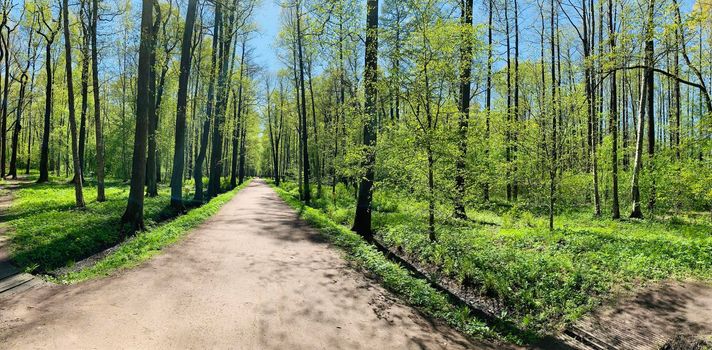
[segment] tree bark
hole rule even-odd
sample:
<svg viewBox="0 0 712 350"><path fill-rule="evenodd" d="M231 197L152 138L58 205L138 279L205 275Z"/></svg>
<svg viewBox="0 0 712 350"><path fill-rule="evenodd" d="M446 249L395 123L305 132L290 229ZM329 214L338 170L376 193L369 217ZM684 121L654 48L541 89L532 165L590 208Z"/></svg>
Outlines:
<svg viewBox="0 0 712 350"><path fill-rule="evenodd" d="M47 26L49 32L48 34L40 33L46 39L45 52L46 88L45 91L45 103L44 120L40 159L39 174L38 183L43 183L49 181L49 144L51 128L51 118L53 107L53 75L51 54L52 52L52 45L55 36L59 28L53 31Z"/></svg>
<svg viewBox="0 0 712 350"><path fill-rule="evenodd" d="M375 148L377 140L376 126L377 120L376 110L377 92L378 31L378 0L367 0L367 11L366 18L367 22L365 63L364 67L365 101L365 113L368 118L363 128L363 143L366 148L366 153L362 165L365 172L360 181L354 223L352 230L360 234L369 242L373 240L373 235L371 227L371 216L372 190L374 178L375 154Z"/></svg>
<svg viewBox="0 0 712 350"><path fill-rule="evenodd" d="M493 0L489 0L488 7L488 27L487 68L486 86L485 109L485 163L489 169L490 159L490 135L491 111L492 89L492 55L493 37L492 33L493 27ZM490 201L490 191L489 174L488 174L483 185L483 197L486 203Z"/></svg>
<svg viewBox="0 0 712 350"><path fill-rule="evenodd" d="M302 127L300 131L301 135L303 174L303 199L306 204L309 205L311 200L310 183L310 165L309 160L308 137L305 85L304 79L305 71L303 53L301 25L301 1L298 0L296 8L296 32L299 72L299 88L300 98L302 102L300 108L300 118ZM375 113L375 98L374 100L374 115Z"/></svg>
<svg viewBox="0 0 712 350"><path fill-rule="evenodd" d="M238 166L239 142L241 134L240 125L242 116L243 98L243 90L244 68L245 61L246 39L242 44L238 88L237 94L233 108L235 109L234 114L235 126L232 141L232 169L230 183L233 188L237 186L238 170L239 172Z"/></svg>
<svg viewBox="0 0 712 350"><path fill-rule="evenodd" d="M150 52L150 63L148 109L148 134L147 138L148 146L146 165L146 194L149 198L158 196L156 172L157 164L157 142L156 137L158 126L158 114L156 102L157 77L156 66L156 51L158 36L158 32L162 19L162 14L157 0L154 0L153 4L155 12L152 28L152 38Z"/></svg>
<svg viewBox="0 0 712 350"><path fill-rule="evenodd" d="M101 108L98 69L98 55L97 36L99 11L98 0L92 0L92 16L90 29L91 33L92 76L93 90L94 112L96 147L96 170L97 192L97 202L101 202L106 201L104 183L105 169L104 146L101 113Z"/></svg>
<svg viewBox="0 0 712 350"><path fill-rule="evenodd" d="M63 10L65 53L65 62L67 85L67 100L69 115L68 115L71 138L70 138L75 181L74 182L76 207L81 208L85 207L83 195L82 170L79 161L77 138L77 130L74 101L74 93L72 77L72 60L70 35L68 13L69 13L68 4L68 0L63 0L62 10Z"/></svg>
<svg viewBox="0 0 712 350"><path fill-rule="evenodd" d="M551 119L552 140L551 149L551 154L549 174L549 229L553 231L554 227L554 218L556 185L557 161L557 130L558 132L557 121L558 118L557 113L558 109L557 92L556 66L555 61L556 56L555 45L555 22L556 8L554 4L554 0L550 0L550 6L551 13L550 26L551 69L551 92L552 98Z"/></svg>
<svg viewBox="0 0 712 350"><path fill-rule="evenodd" d="M636 140L636 144L633 169L631 191L632 211L630 215L631 218L643 219L642 209L641 211L639 180L640 172L642 165L642 157L643 147L644 129L645 107L646 95L648 91L647 87L645 85L645 75L641 76L640 89L640 99L638 109Z"/></svg>
<svg viewBox="0 0 712 350"><path fill-rule="evenodd" d="M78 148L79 156L79 163L82 175L83 177L85 174L85 153L87 133L86 125L87 121L89 78L89 43L88 16L86 7L87 5L85 0L80 2L80 15L82 38L80 48L82 58L81 65L81 108L80 115L79 138ZM72 181L76 181L74 178Z"/></svg>
<svg viewBox="0 0 712 350"><path fill-rule="evenodd" d="M22 126L22 116L24 109L27 84L29 79L27 73L32 62L36 59L32 53L32 43L33 33L31 30L28 36L26 55L27 53L27 61L25 66L20 73L20 88L18 94L18 102L16 110L16 119L14 124L12 137L10 166L8 175L12 177L12 179L17 179L17 158L19 146L19 138ZM33 70L33 78L34 76L34 68Z"/></svg>
<svg viewBox="0 0 712 350"><path fill-rule="evenodd" d="M176 118L176 123L174 145L173 168L171 182L171 205L173 208L182 209L183 205L183 196L182 192L185 157L186 112L187 104L188 82L190 76L192 53L192 39L196 16L197 0L189 0L184 31L181 46L181 56L178 87L177 97Z"/></svg>
<svg viewBox="0 0 712 350"><path fill-rule="evenodd" d="M646 29L645 55L644 59L646 67L645 72L645 84L647 91L646 100L647 116L647 135L648 143L647 148L648 158L648 167L651 174L654 172L655 164L654 160L656 139L655 134L654 99L655 95L654 90L655 89L654 82L654 9L655 1L651 0L648 4L648 20ZM655 204L656 193L654 176L652 179L648 204L648 211L653 212Z"/></svg>
<svg viewBox="0 0 712 350"><path fill-rule="evenodd" d="M610 113L609 125L612 141L612 151L611 155L612 169L612 219L620 219L619 191L618 186L618 119L617 82L616 71L612 70L610 78ZM608 0L609 34L609 39L611 54L616 58L616 39L615 26L613 16L613 0Z"/></svg>
<svg viewBox="0 0 712 350"><path fill-rule="evenodd" d="M136 121L130 190L127 207L122 217L121 223L128 224L133 232L144 228L143 213L145 179L146 171L146 158L149 100L149 89L151 50L153 43L152 19L153 15L153 0L142 0L141 33L138 62L136 112Z"/></svg>
<svg viewBox="0 0 712 350"><path fill-rule="evenodd" d="M212 148L210 162L210 168L208 190L208 197L212 198L218 195L221 190L221 182L223 163L223 128L229 91L227 87L230 62L231 45L233 36L234 10L230 9L227 22L221 38L220 60L217 90L217 98L215 108L215 115L213 132L212 137Z"/></svg>
<svg viewBox="0 0 712 350"><path fill-rule="evenodd" d="M199 152L195 162L194 171L195 191L194 200L200 202L203 200L203 166L206 155L212 118L214 112L215 90L215 83L219 45L221 36L222 20L222 6L220 2L215 3L215 17L213 31L214 34L212 46L211 61L211 70L209 74L208 90L206 112L206 119L203 124L200 140ZM215 129L213 132L217 132Z"/></svg>
<svg viewBox="0 0 712 350"><path fill-rule="evenodd" d="M465 208L466 185L465 183L466 165L466 160L468 144L468 136L470 105L471 81L471 76L473 53L472 42L471 38L472 34L473 9L471 0L461 0L461 22L463 33L460 54L460 105L458 125L458 138L459 136L458 149L459 152L456 161L455 182L456 186L455 203L455 217L461 219L467 219Z"/></svg>

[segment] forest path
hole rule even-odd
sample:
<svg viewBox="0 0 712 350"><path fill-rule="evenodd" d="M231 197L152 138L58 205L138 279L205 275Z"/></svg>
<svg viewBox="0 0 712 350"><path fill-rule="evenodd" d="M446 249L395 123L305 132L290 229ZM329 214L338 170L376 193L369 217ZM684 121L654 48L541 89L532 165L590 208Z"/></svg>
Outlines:
<svg viewBox="0 0 712 350"><path fill-rule="evenodd" d="M188 235L184 240L166 249L163 253L138 267L120 272L109 277L72 285L54 285L30 290L23 294L0 299L0 344L7 349L30 348L152 348L321 349L501 349L503 344L474 343L450 328L428 319L412 308L404 304L375 282L351 268L338 252L302 221L263 181L255 180L238 194L215 215Z"/></svg>

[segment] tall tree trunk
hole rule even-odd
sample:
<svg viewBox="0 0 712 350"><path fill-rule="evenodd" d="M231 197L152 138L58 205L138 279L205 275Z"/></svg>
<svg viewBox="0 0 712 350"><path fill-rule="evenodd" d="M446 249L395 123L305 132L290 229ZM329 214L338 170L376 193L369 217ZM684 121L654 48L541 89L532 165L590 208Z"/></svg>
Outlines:
<svg viewBox="0 0 712 350"><path fill-rule="evenodd" d="M277 187L280 184L279 169L280 164L279 159L279 152L281 132L281 120L277 126L277 116L273 117L275 118L274 127L272 120L272 113L271 96L272 92L269 86L269 81L267 81L266 91L267 89L267 108L268 128L273 166L273 178ZM280 114L281 116L281 109Z"/></svg>
<svg viewBox="0 0 712 350"><path fill-rule="evenodd" d="M229 91L227 87L230 62L230 57L234 16L234 10L230 9L227 22L221 38L220 60L215 111L214 127L212 137L212 144L208 190L209 199L217 196L221 189L221 179L223 163L223 128Z"/></svg>
<svg viewBox="0 0 712 350"><path fill-rule="evenodd" d="M366 148L366 154L362 164L365 172L360 181L354 223L352 230L360 234L368 241L373 241L373 234L371 228L371 216L372 188L374 179L375 153L375 148L377 140L376 126L377 120L376 110L377 90L378 32L378 0L367 0L366 29L366 47L364 71L365 97L365 114L369 119L363 126L363 143Z"/></svg>
<svg viewBox="0 0 712 350"><path fill-rule="evenodd" d="M122 63L122 73L121 84L122 88L121 111L121 116L122 136L121 140L122 176L124 180L128 179L127 141L128 137L126 119L127 86L127 62L128 50L127 45L128 39L127 28L124 31L124 41Z"/></svg>
<svg viewBox="0 0 712 350"><path fill-rule="evenodd" d="M636 144L633 169L631 191L632 211L629 217L642 219L643 217L641 206L639 179L642 163L643 141L644 135L645 102L647 100L646 95L648 91L645 82L645 75L642 75L640 83L640 96L636 129Z"/></svg>
<svg viewBox="0 0 712 350"><path fill-rule="evenodd" d="M156 66L156 51L158 32L162 19L162 14L157 0L154 0L155 13L151 34L153 38L150 50L150 63L148 109L148 127L147 146L148 150L146 164L146 196L155 198L158 194L156 174L157 162L157 142L156 137L158 126L158 113L156 103L157 75Z"/></svg>
<svg viewBox="0 0 712 350"><path fill-rule="evenodd" d="M5 55L4 59L5 71L3 89L2 114L0 124L0 177L4 178L6 174L7 123L9 91L11 87L10 72L10 61L11 57L10 40L11 31L5 23L3 27L7 28L7 35L5 36L0 35L0 39L2 39Z"/></svg>
<svg viewBox="0 0 712 350"><path fill-rule="evenodd" d="M181 47L181 56L178 87L177 98L175 136L174 145L173 168L171 182L171 206L179 209L183 207L182 193L185 156L186 112L187 103L188 83L191 68L192 50L191 46L196 15L197 0L189 0L184 30Z"/></svg>
<svg viewBox="0 0 712 350"><path fill-rule="evenodd" d="M25 66L20 73L20 87L18 95L18 102L16 110L16 118L13 130L11 149L11 154L9 174L13 179L17 179L17 158L19 146L19 138L22 126L22 114L24 109L27 84L29 79L27 73L31 64L36 59L32 54L32 45L33 31L29 32L27 44L27 61ZM33 70L33 79L34 77L34 68Z"/></svg>
<svg viewBox="0 0 712 350"><path fill-rule="evenodd" d="M145 228L143 218L144 190L146 170L146 157L148 126L149 99L150 93L149 88L151 52L154 40L152 28L153 6L153 0L142 0L141 34L138 63L136 110L136 121L130 190L127 207L122 217L121 223L130 225L131 230L139 230Z"/></svg>
<svg viewBox="0 0 712 350"><path fill-rule="evenodd" d="M82 181L82 170L79 161L77 138L77 129L75 113L74 98L74 93L72 77L72 61L69 22L68 13L69 15L68 0L63 0L62 11L63 9L65 56L65 62L67 85L67 100L69 115L68 115L71 138L70 138L75 181L74 182L76 206L82 209L85 205L83 196Z"/></svg>
<svg viewBox="0 0 712 350"><path fill-rule="evenodd" d="M9 171L8 175L15 179L17 178L17 156L19 144L19 138L21 130L22 118L27 82L28 78L26 70L21 73L20 88L18 95L18 103L16 111L16 118L11 141L11 155ZM28 56L28 65L30 59ZM28 42L28 47L30 46ZM30 39L31 41L31 34Z"/></svg>
<svg viewBox="0 0 712 350"><path fill-rule="evenodd" d="M97 36L99 12L98 0L92 0L91 39L92 72L95 129L96 145L96 170L97 192L97 202L102 202L106 200L105 194L104 181L105 162L104 153L104 146L101 114L101 110L98 68L98 55Z"/></svg>
<svg viewBox="0 0 712 350"><path fill-rule="evenodd" d="M231 144L232 148L231 157L230 182L230 188L235 188L237 185L238 158L239 136L240 131L239 126L240 120L238 110L238 93L233 90L232 96L233 96L232 102L233 114L233 125L234 123L233 131L231 139ZM267 105L268 111L268 123L271 123L270 118L270 111L269 100ZM271 137L271 124L269 124L270 132L270 138L271 144L273 143ZM269 93L268 95L268 101L269 99Z"/></svg>
<svg viewBox="0 0 712 350"><path fill-rule="evenodd" d="M459 152L456 161L456 165L455 182L456 186L455 203L455 217L462 219L467 219L465 208L466 184L465 185L466 164L466 159L468 144L468 136L470 105L471 76L473 53L472 42L471 38L472 34L472 29L473 13L471 0L461 0L461 24L463 27L463 34L461 40L460 61L460 105L458 125L458 138L459 136L458 149Z"/></svg>
<svg viewBox="0 0 712 350"><path fill-rule="evenodd" d="M609 126L612 142L612 204L612 219L620 219L619 191L618 188L618 116L617 85L617 79L616 70L612 68L610 79L610 113ZM611 53L615 58L616 52L616 38L613 8L613 0L608 0L609 34L609 40Z"/></svg>
<svg viewBox="0 0 712 350"><path fill-rule="evenodd" d="M246 174L246 146L247 124L248 110L244 110L244 117L241 117L242 123L240 141L239 165L238 166L238 184L243 184Z"/></svg>
<svg viewBox="0 0 712 350"><path fill-rule="evenodd" d="M85 1L80 1L80 15L82 38L80 47L81 53L81 106L80 115L79 138L78 148L79 156L79 163L82 175L83 177L85 174L85 153L87 134L86 124L87 124L89 77L89 35L87 10Z"/></svg>
<svg viewBox="0 0 712 350"><path fill-rule="evenodd" d="M680 161L681 155L680 149L681 125L681 88L680 81L674 78L673 85L673 111L674 123L672 129L672 134L673 146L676 159ZM675 48L673 51L674 58L673 59L673 73L677 78L680 74L679 55L679 50L680 46L685 44L681 40L678 29L675 34Z"/></svg>
<svg viewBox="0 0 712 350"><path fill-rule="evenodd" d="M46 87L45 92L45 105L43 131L40 156L39 174L38 183L41 183L49 181L49 144L51 128L51 118L53 102L53 91L52 87L53 83L53 78L51 54L51 48L54 35L49 35L45 36L46 41L45 52Z"/></svg>
<svg viewBox="0 0 712 350"><path fill-rule="evenodd" d="M512 161L511 157L512 125L512 103L511 70L511 44L510 39L509 0L504 0L504 10L506 53L506 66L505 70L506 82L506 101L505 124L505 151L506 169L505 173L506 181L506 195L507 201L512 201L513 197L512 178L511 173Z"/></svg>
<svg viewBox="0 0 712 350"><path fill-rule="evenodd" d="M555 199L556 190L557 156L557 149L558 145L557 134L558 129L557 125L558 115L557 82L555 58L556 58L555 43L555 17L557 14L555 4L555 0L550 0L551 17L550 21L551 61L551 94L552 98L551 117L552 138L550 166L549 173L550 180L549 187L549 229L554 230L554 221Z"/></svg>
<svg viewBox="0 0 712 350"><path fill-rule="evenodd" d="M26 164L25 173L27 175L29 175L31 166L33 140L32 136L33 107L34 97L31 97L29 104L30 115L28 119L27 144ZM30 91L34 91L35 79L36 69L35 69L37 61L36 52L35 53L35 57L32 64L32 70L30 86Z"/></svg>
<svg viewBox="0 0 712 350"><path fill-rule="evenodd" d="M649 158L648 161L648 167L652 176L655 166L654 158L655 152L655 129L654 106L655 89L654 82L654 41L654 9L655 1L651 0L648 4L648 20L646 28L645 56L644 58L646 67L645 72L645 85L647 89L647 113L647 132L648 146L647 150ZM655 204L656 192L655 179L653 175L652 179L648 205L648 211L653 212Z"/></svg>
<svg viewBox="0 0 712 350"><path fill-rule="evenodd" d="M303 201L309 206L311 197L310 186L310 165L309 160L308 137L305 84L305 69L302 39L303 34L301 31L301 1L298 0L296 8L296 33L299 71L299 86L300 98L302 102L300 107L301 131L301 137L303 165ZM374 101L374 114L375 112L375 99Z"/></svg>
<svg viewBox="0 0 712 350"><path fill-rule="evenodd" d="M312 73L312 61L311 56L308 56L307 67L307 72L309 83L309 88L311 104L312 120L314 137L315 157L315 172L317 183L317 197L321 199L322 193L322 183L321 164L322 162L320 158L321 147L319 142L318 133L318 126L316 116L316 109L314 95Z"/></svg>
<svg viewBox="0 0 712 350"><path fill-rule="evenodd" d="M514 0L514 35L515 39L514 48L514 98L513 96L514 107L512 115L512 157L513 161L512 176L512 192L513 200L517 201L519 189L517 178L518 167L517 166L518 135L519 129L518 127L520 110L519 106L520 102L519 95L519 26L518 15L519 17L518 1Z"/></svg>
<svg viewBox="0 0 712 350"><path fill-rule="evenodd" d="M204 161L206 156L211 122L214 111L215 93L215 84L218 52L221 34L222 23L222 6L220 2L215 3L215 17L213 31L213 38L211 58L211 69L209 75L208 90L206 112L206 119L203 124L200 139L199 151L194 168L194 173L195 189L194 200L199 202L203 200L203 169ZM217 132L215 129L213 132Z"/></svg>
<svg viewBox="0 0 712 350"><path fill-rule="evenodd" d="M491 110L492 88L492 62L493 58L492 55L493 37L492 33L493 27L493 0L489 0L488 9L488 30L487 65L485 111L486 114L485 119L485 160L486 168L489 169L490 161L490 122ZM485 182L483 186L483 197L487 203L490 199L490 192L489 173L485 178Z"/></svg>
<svg viewBox="0 0 712 350"><path fill-rule="evenodd" d="M238 160L240 133L240 126L242 114L243 96L243 86L246 46L247 42L245 39L242 44L240 60L240 64L238 88L237 94L233 108L235 109L235 126L232 141L232 158L233 162L230 183L233 188L237 186L238 171L239 171L237 162Z"/></svg>

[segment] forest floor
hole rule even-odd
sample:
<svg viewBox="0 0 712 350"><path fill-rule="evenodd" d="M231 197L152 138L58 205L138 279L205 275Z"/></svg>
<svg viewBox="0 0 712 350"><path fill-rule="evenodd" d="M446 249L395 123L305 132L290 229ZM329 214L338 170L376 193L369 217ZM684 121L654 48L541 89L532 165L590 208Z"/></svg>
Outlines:
<svg viewBox="0 0 712 350"><path fill-rule="evenodd" d="M506 345L474 341L406 306L377 283L357 271L311 228L262 181L254 181L181 242L167 248L159 255L133 269L121 271L108 277L71 285L51 285L0 301L0 343L9 348L82 348L112 347L129 348L172 348L325 349L390 348L419 349L503 349Z"/></svg>

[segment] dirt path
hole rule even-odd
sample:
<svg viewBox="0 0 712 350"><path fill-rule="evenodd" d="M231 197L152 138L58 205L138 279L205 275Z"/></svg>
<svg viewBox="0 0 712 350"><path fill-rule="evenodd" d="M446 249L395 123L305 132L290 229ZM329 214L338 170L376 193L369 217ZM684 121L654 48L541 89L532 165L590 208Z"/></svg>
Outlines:
<svg viewBox="0 0 712 350"><path fill-rule="evenodd" d="M620 299L613 304L602 307L577 322L571 329L575 333L583 335L606 348L638 350L657 350L677 336L681 336L685 339L710 339L712 335L712 289L709 285L691 281L677 282L667 281L646 288L633 295Z"/></svg>
<svg viewBox="0 0 712 350"><path fill-rule="evenodd" d="M336 349L501 349L501 345L473 343L448 327L433 322L399 301L377 284L349 267L336 249L321 241L269 187L260 181L254 181L207 222L192 232L187 238L141 266L106 278L69 286L54 285L35 289L0 301L0 347L4 349L33 348L129 348Z"/></svg>

